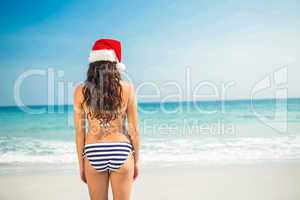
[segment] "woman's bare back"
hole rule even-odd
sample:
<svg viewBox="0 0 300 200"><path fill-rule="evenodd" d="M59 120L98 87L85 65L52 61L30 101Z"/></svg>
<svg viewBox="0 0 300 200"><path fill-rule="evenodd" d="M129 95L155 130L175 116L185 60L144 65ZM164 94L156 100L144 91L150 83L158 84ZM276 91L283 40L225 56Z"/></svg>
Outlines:
<svg viewBox="0 0 300 200"><path fill-rule="evenodd" d="M120 81L122 88L122 108L120 109L120 113L117 117L117 118L111 121L107 127L101 125L98 119L89 117L87 117L88 124L88 129L86 137L86 144L99 142L116 141L125 141L130 142L130 139L127 132L126 125L126 121L127 108L129 99L130 91L131 84L127 82L123 81ZM88 109L85 105L84 108L86 116L87 116L88 110Z"/></svg>

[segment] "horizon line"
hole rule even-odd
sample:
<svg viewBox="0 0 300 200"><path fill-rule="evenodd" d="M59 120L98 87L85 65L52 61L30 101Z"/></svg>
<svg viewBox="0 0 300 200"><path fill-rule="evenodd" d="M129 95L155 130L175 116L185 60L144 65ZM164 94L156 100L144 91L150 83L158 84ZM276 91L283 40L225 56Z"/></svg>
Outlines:
<svg viewBox="0 0 300 200"><path fill-rule="evenodd" d="M194 101L192 100L174 101L167 101L163 102L159 101L150 101L136 102L139 104L143 104L160 103L177 103L181 102L182 103L199 102L218 102L222 101L226 102L233 101L243 101L252 100L256 101L263 100L277 100L300 99L300 95L299 97L295 97L279 98L272 98L268 97L262 98L249 99L245 98L241 98L221 100L214 99L210 100L198 100ZM48 104L32 104L24 105L27 106L71 106L74 104L69 104L65 103L67 104L52 104L54 105ZM0 108L7 107L24 107L25 106L12 105L0 105Z"/></svg>

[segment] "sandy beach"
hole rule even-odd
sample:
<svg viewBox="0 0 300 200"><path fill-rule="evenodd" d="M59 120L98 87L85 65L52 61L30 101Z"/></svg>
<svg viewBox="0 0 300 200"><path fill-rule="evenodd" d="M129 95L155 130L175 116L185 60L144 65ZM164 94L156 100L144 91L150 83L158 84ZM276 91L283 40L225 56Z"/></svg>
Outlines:
<svg viewBox="0 0 300 200"><path fill-rule="evenodd" d="M300 0L274 1L212 1L206 0L188 1L27 1L23 4L18 1L1 1L0 52L0 200L89 200L88 184L81 181L78 163L84 150L90 164L99 169L106 167L117 169L125 161L129 152L134 149L135 160L141 163L139 177L135 180L131 200L300 200ZM130 138L133 149L112 143L124 141ZM91 145L88 149L86 144L108 142L112 144ZM112 191L109 187L109 200L113 200ZM121 137L117 132L126 134Z"/></svg>
<svg viewBox="0 0 300 200"><path fill-rule="evenodd" d="M177 200L182 199L187 199L191 200L195 199L215 200L219 199L226 200L280 200L284 199L293 200L300 200L300 194L299 186L300 182L300 163L288 163L282 164L276 163L269 163L265 164L239 164L217 165L202 165L154 167L142 166L139 179L135 183L132 199L136 200L169 199ZM64 170L47 167L36 166L17 171L13 175L11 172L1 175L0 182L1 191L0 196L0 200L17 200L21 199L28 200L69 199L80 200L89 199L86 184L82 183L77 175L76 167L72 166L68 169Z"/></svg>

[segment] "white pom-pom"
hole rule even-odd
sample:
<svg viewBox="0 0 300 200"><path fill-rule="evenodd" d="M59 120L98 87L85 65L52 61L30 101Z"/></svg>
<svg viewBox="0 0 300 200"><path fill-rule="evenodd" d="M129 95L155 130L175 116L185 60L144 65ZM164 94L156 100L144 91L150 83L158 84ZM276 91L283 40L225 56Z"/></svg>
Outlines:
<svg viewBox="0 0 300 200"><path fill-rule="evenodd" d="M125 71L126 67L123 63L119 62L118 64L117 62L117 68L122 71Z"/></svg>

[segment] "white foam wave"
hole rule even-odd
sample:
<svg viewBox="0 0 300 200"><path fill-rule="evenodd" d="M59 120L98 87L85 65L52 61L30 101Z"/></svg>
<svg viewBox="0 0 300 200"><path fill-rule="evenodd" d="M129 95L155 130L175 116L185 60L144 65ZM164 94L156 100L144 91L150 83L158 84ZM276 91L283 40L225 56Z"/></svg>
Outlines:
<svg viewBox="0 0 300 200"><path fill-rule="evenodd" d="M179 138L175 139L165 138L152 138L142 140L141 151L141 161L145 163L178 162L217 162L221 163L228 162L238 162L268 160L274 161L291 160L300 160L300 137L279 136L266 138L260 137L250 138ZM20 162L23 163L73 163L77 162L77 158L75 142L67 141L50 141L27 138L9 137L0 137L0 164Z"/></svg>

